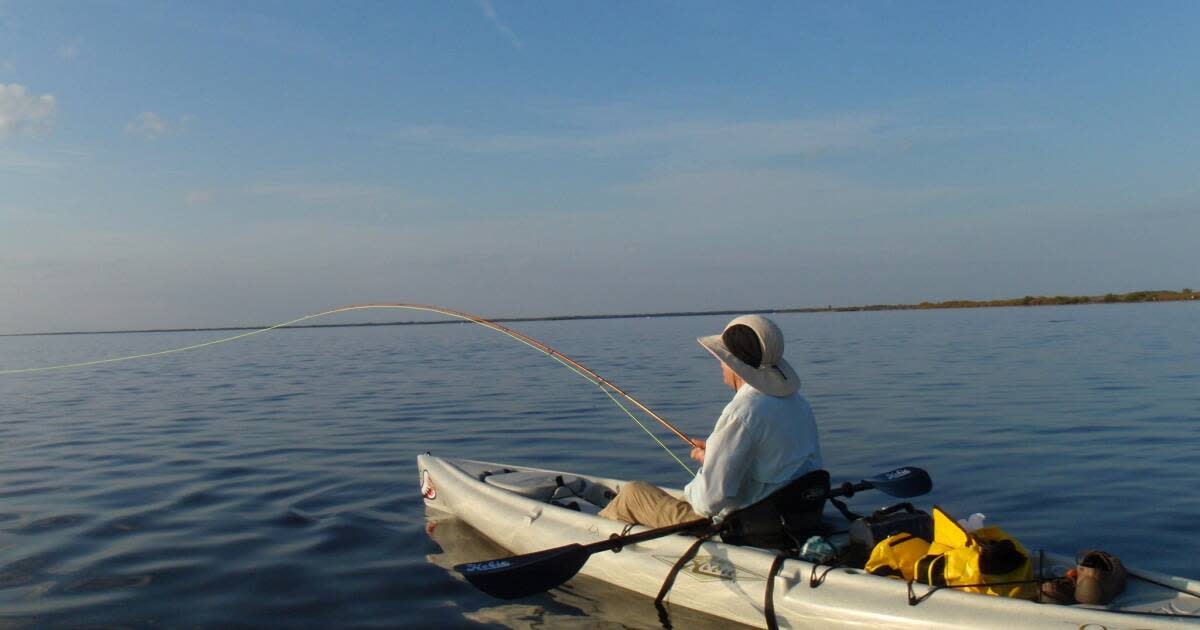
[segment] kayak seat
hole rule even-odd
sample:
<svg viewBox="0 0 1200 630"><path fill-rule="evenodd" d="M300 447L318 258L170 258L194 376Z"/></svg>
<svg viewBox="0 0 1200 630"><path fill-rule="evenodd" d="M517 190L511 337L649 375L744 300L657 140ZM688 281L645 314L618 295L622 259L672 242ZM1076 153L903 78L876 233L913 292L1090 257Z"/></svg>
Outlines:
<svg viewBox="0 0 1200 630"><path fill-rule="evenodd" d="M583 498L575 497L568 499L553 499L548 502L553 505L576 511L595 515L599 513L603 508L590 502Z"/></svg>
<svg viewBox="0 0 1200 630"><path fill-rule="evenodd" d="M500 472L484 476L483 482L538 501L548 502L553 498L564 498L564 496L580 496L588 483L583 479L573 475L558 475L541 472L520 471Z"/></svg>
<svg viewBox="0 0 1200 630"><path fill-rule="evenodd" d="M796 556L810 535L828 535L823 517L823 508L829 493L830 479L827 471L816 470L797 478L759 502L738 510L727 516L721 536L724 543L781 550Z"/></svg>

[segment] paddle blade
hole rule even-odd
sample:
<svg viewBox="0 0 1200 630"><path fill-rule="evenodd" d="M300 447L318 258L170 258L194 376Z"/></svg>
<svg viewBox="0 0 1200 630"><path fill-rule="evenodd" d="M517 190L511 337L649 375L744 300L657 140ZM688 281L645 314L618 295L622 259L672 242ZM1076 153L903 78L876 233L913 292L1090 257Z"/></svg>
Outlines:
<svg viewBox="0 0 1200 630"><path fill-rule="evenodd" d="M515 599L547 591L560 585L576 575L592 554L577 543L561 547L519 556L458 565L454 567L472 585L491 596L503 599Z"/></svg>
<svg viewBox="0 0 1200 630"><path fill-rule="evenodd" d="M932 480L925 470L915 467L902 467L865 480L873 487L891 496L902 498L907 498L922 495L930 491L932 487Z"/></svg>

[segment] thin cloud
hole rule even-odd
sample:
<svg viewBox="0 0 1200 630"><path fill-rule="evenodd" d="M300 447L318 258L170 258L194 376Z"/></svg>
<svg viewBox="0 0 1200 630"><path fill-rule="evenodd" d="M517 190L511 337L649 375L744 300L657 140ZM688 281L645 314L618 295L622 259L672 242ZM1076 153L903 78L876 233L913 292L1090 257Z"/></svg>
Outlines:
<svg viewBox="0 0 1200 630"><path fill-rule="evenodd" d="M27 93L25 86L17 84L0 84L0 140L10 134L23 131L36 135L51 128L56 110L56 101L53 95L47 94L37 96Z"/></svg>
<svg viewBox="0 0 1200 630"><path fill-rule="evenodd" d="M401 130L393 136L401 142L471 153L500 154L569 151L604 156L650 150L659 155L678 155L692 161L731 161L788 156L813 156L833 151L872 146L884 142L891 132L889 118L882 115L864 114L805 119L787 119L763 121L689 121L624 129L600 133L586 131L551 135L537 134L495 134L439 125L410 127Z"/></svg>
<svg viewBox="0 0 1200 630"><path fill-rule="evenodd" d="M40 173L59 168L61 164L55 161L16 153L6 152L0 155L0 172L8 172L25 174L32 173Z"/></svg>
<svg viewBox="0 0 1200 630"><path fill-rule="evenodd" d="M222 199L253 197L284 203L284 207L300 210L316 208L327 209L336 208L354 212L357 218L368 216L380 219L397 216L396 214L414 210L426 210L443 206L437 200L415 196L407 191L392 186L340 181L313 181L275 180L262 182L221 192Z"/></svg>
<svg viewBox="0 0 1200 630"><path fill-rule="evenodd" d="M493 25L501 33L512 43L514 47L520 49L524 46L522 41L499 17L490 0L478 0L478 3L485 16Z"/></svg>
<svg viewBox="0 0 1200 630"><path fill-rule="evenodd" d="M58 51L60 58L69 61L73 60L79 55L79 49L77 44L72 43L61 46Z"/></svg>
<svg viewBox="0 0 1200 630"><path fill-rule="evenodd" d="M197 190L193 191L189 191L185 196L185 200L187 204L192 206L201 205L206 205L212 203L216 197L215 191L209 190Z"/></svg>
<svg viewBox="0 0 1200 630"><path fill-rule="evenodd" d="M378 201L403 199L403 195L397 190L384 186L337 182L320 183L316 182L268 182L254 185L246 189L247 193L264 196L279 197L302 202L319 202Z"/></svg>
<svg viewBox="0 0 1200 630"><path fill-rule="evenodd" d="M139 114L131 121L126 125L124 130L126 134L148 140L155 140L168 132L170 125L155 112L147 111Z"/></svg>
<svg viewBox="0 0 1200 630"><path fill-rule="evenodd" d="M958 207L952 203L986 192L965 186L924 183L901 185L791 166L782 168L717 167L655 174L636 184L619 187L619 192L631 195L639 208L655 208L658 216L674 215L719 217L731 208L744 208L743 213L785 221L790 217L801 215L825 224L853 223L889 215L910 214L919 207L923 216L934 216L944 211L932 209Z"/></svg>
<svg viewBox="0 0 1200 630"><path fill-rule="evenodd" d="M252 200L255 207L262 208L265 201L285 203L286 207L313 206L343 206L349 208L384 210L404 210L435 207L440 205L433 200L417 197L393 186L340 181L308 181L288 179L277 179L257 182L245 185L220 188L200 188L183 191L182 196L185 203L191 206L209 205L219 200L224 204L240 205Z"/></svg>

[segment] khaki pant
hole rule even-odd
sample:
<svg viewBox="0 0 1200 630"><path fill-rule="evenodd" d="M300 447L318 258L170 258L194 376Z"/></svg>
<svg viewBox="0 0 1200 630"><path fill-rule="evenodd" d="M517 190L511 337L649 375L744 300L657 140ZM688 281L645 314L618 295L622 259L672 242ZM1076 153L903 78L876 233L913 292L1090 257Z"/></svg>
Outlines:
<svg viewBox="0 0 1200 630"><path fill-rule="evenodd" d="M659 488L644 481L633 481L623 485L616 496L598 515L605 518L643 525L654 529L698 519L702 517L694 512L689 503L675 498Z"/></svg>

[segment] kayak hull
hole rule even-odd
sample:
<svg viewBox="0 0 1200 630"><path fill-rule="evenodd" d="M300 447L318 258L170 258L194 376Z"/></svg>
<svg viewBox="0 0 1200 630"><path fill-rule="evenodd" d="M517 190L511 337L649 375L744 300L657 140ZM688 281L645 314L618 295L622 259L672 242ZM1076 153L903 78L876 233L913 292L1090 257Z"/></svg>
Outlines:
<svg viewBox="0 0 1200 630"><path fill-rule="evenodd" d="M774 583L774 607L779 628L989 628L1008 630L1019 628L1077 629L1086 627L1115 629L1200 627L1200 616L1170 617L1118 613L1094 607L1042 605L1035 602L972 594L950 589L941 589L916 606L909 605L908 585L898 580L870 575L859 569L816 566L797 558L785 560ZM424 454L417 458L426 507L453 515L515 556L574 543L585 544L621 534L626 524L521 495L483 479L500 472L541 473L550 478L562 476L585 479L589 492L619 491L621 480L470 460L452 460ZM701 546L695 558L684 567L670 592L668 602L750 626L765 627L764 602L768 571L776 555L772 551L708 541ZM672 565L696 539L690 536L672 535L624 547L620 553L602 552L590 556L580 573L652 598L657 594ZM1130 580L1129 588L1113 605L1150 612L1200 615L1200 599L1139 581ZM1136 572L1177 587L1200 592L1200 583L1175 577ZM1047 564L1072 565L1071 558L1047 554ZM928 587L915 585L917 596ZM646 530L638 525L632 533Z"/></svg>

